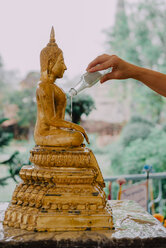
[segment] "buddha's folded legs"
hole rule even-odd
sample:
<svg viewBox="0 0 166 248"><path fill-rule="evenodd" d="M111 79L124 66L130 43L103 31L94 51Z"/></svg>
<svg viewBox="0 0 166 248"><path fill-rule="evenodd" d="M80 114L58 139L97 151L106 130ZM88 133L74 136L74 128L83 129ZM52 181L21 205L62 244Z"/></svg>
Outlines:
<svg viewBox="0 0 166 248"><path fill-rule="evenodd" d="M80 146L83 142L84 138L82 134L83 133L77 132L79 131L67 130L59 129L56 129L45 132L44 131L44 135L41 135L38 131L37 133L36 131L34 136L36 145L49 146L56 146L60 147L71 146Z"/></svg>

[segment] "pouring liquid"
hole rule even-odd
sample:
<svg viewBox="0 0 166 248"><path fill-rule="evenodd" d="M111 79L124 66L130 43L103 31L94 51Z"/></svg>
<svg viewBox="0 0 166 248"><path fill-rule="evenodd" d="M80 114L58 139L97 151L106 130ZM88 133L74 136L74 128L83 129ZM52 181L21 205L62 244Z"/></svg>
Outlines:
<svg viewBox="0 0 166 248"><path fill-rule="evenodd" d="M104 70L101 72L98 71L90 73L88 72L84 73L81 77L79 81L75 87L70 89L69 91L69 95L71 96L75 96L76 95L80 92L86 88L90 88L91 87L95 84L100 80L102 76L112 71L112 67L111 67L106 70Z"/></svg>
<svg viewBox="0 0 166 248"><path fill-rule="evenodd" d="M71 122L72 120L72 113L73 109L72 102L72 94L71 97Z"/></svg>

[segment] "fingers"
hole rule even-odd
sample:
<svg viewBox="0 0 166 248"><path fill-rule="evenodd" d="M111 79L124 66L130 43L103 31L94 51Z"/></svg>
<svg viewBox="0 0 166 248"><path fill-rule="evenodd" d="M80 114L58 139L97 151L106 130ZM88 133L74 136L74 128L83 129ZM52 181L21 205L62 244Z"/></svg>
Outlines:
<svg viewBox="0 0 166 248"><path fill-rule="evenodd" d="M84 137L86 140L88 144L90 144L89 139L85 131L83 133Z"/></svg>
<svg viewBox="0 0 166 248"><path fill-rule="evenodd" d="M88 144L90 144L88 136L86 134L86 137L85 137Z"/></svg>
<svg viewBox="0 0 166 248"><path fill-rule="evenodd" d="M79 125L79 130L78 131L82 133L88 144L90 144L89 139L84 129L80 126Z"/></svg>
<svg viewBox="0 0 166 248"><path fill-rule="evenodd" d="M101 64L99 64L95 66L88 70L90 72L94 72L107 69L113 66L111 59Z"/></svg>
<svg viewBox="0 0 166 248"><path fill-rule="evenodd" d="M84 133L83 134L88 144L90 144L88 136L84 130Z"/></svg>
<svg viewBox="0 0 166 248"><path fill-rule="evenodd" d="M90 144L88 137L85 137L88 144Z"/></svg>
<svg viewBox="0 0 166 248"><path fill-rule="evenodd" d="M86 69L88 72L92 67L96 66L96 65L104 62L108 59L109 55L105 54L104 54L102 55L101 55L96 58L90 63Z"/></svg>
<svg viewBox="0 0 166 248"><path fill-rule="evenodd" d="M112 73L105 74L100 80L100 83L103 83L108 80L115 79L116 79L114 75L114 72L110 72Z"/></svg>

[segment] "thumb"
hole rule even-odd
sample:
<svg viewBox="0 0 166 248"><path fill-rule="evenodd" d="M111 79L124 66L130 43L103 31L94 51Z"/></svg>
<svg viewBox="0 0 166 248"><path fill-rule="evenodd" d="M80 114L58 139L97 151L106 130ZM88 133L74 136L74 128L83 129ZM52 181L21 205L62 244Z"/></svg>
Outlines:
<svg viewBox="0 0 166 248"><path fill-rule="evenodd" d="M100 80L101 83L103 83L108 80L115 79L115 77L114 72L110 72L110 73L104 75Z"/></svg>

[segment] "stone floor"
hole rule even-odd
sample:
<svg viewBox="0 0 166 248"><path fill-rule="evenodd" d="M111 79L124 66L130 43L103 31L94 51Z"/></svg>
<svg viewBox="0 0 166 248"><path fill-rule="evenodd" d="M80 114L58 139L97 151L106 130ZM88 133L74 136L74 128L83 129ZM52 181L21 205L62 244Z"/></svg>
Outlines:
<svg viewBox="0 0 166 248"><path fill-rule="evenodd" d="M2 223L4 217L4 213L9 203L0 203L0 248L29 248L27 247L34 248L52 248L61 247L59 248L89 247L93 248L96 247L100 248L101 247L105 248L110 247L128 248L132 247L137 248L147 247L156 248L166 248L166 229L154 218L136 203L132 201L109 201L113 211L113 214L115 230L109 231L107 230L97 231L53 232L45 232L43 233L27 231L18 229L14 229L11 227L3 226Z"/></svg>

